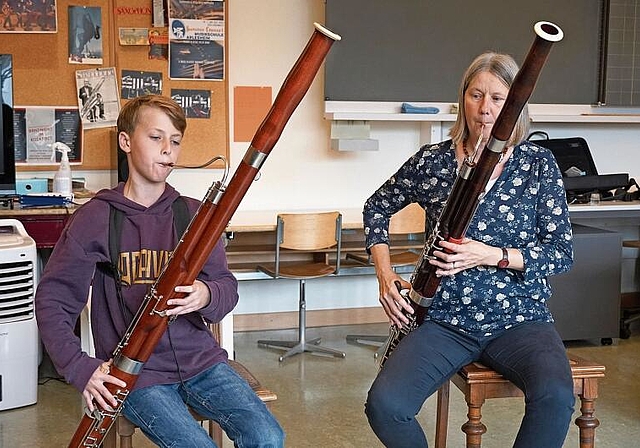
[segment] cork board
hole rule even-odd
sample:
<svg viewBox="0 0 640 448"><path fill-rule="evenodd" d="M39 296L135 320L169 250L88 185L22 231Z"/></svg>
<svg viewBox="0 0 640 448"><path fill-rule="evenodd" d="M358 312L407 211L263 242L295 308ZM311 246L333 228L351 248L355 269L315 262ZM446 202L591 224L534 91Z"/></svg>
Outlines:
<svg viewBox="0 0 640 448"><path fill-rule="evenodd" d="M211 117L204 119L189 119L179 163L186 165L198 165L217 155L228 156L227 118L228 114L227 95L227 79L228 59L225 52L225 79L221 81L187 80L169 80L168 75L168 61L148 59L148 46L120 46L118 38L118 27L152 28L152 15L151 2L144 0L57 0L58 32L44 34L14 33L2 34L0 41L0 53L13 54L14 76L14 104L20 106L77 106L77 91L75 83L75 71L101 67L115 67L119 89L121 70L130 70L161 72L163 77L163 94L169 96L172 89L210 90L211 94ZM68 9L69 5L100 7L102 12L103 62L102 66L83 64L68 64ZM117 170L117 148L115 127L84 130L83 161L79 168L83 170ZM18 166L16 171L54 170L56 166Z"/></svg>

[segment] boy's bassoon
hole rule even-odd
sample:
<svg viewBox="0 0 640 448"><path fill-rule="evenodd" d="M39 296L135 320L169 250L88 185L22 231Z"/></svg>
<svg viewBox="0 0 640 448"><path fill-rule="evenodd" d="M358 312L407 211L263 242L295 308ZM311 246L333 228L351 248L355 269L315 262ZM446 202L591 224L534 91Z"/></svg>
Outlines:
<svg viewBox="0 0 640 448"><path fill-rule="evenodd" d="M341 37L316 23L314 32L302 53L286 78L273 104L253 138L249 147L227 187L218 181L213 183L166 265L146 296L136 315L114 352L110 374L126 382L126 387L122 388L112 384L105 385L119 403L115 410L96 409L93 413L84 415L69 445L74 448L98 447L120 413L125 399L133 388L139 374L169 324L169 319L166 315L167 300L185 295L174 291L175 286L192 284L203 267L253 180L280 136L287 122L309 88L333 43Z"/></svg>
<svg viewBox="0 0 640 448"><path fill-rule="evenodd" d="M414 314L405 314L409 322L400 328L393 324L390 328L390 334L379 362L381 368L391 353L405 336L422 323L440 283L440 279L436 274L437 268L429 263L435 250L442 250L438 243L444 240L456 243L461 243L487 185L488 181L506 146L522 111L530 97L553 44L563 38L563 31L553 23L541 21L534 24L535 39L509 91L502 109L492 129L490 137L477 162L465 157L448 199L432 232L426 242L423 251L410 280L411 288L405 297L414 310Z"/></svg>

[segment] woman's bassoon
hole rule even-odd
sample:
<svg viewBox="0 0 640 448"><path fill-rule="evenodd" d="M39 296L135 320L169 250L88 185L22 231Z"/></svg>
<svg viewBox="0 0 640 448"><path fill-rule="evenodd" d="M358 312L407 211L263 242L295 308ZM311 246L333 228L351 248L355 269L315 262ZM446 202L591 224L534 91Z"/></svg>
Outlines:
<svg viewBox="0 0 640 448"><path fill-rule="evenodd" d="M421 324L440 284L440 279L436 274L437 268L429 263L435 250L441 250L439 243L444 240L456 243L461 243L487 185L491 175L505 148L522 111L530 97L553 44L563 38L563 31L553 23L541 21L534 24L535 39L510 89L502 109L491 131L490 137L477 162L466 159L460 169L452 190L439 218L425 244L421 258L417 264L410 280L411 288L405 296L414 310L414 314L405 314L410 322L399 328L395 324L390 327L390 334L379 362L381 368L404 336Z"/></svg>
<svg viewBox="0 0 640 448"><path fill-rule="evenodd" d="M119 403L115 410L96 409L93 413L84 415L68 447L98 447L120 413L125 399L133 388L139 374L169 324L169 319L166 315L167 300L185 295L174 291L175 286L192 284L201 270L256 175L280 136L287 122L309 88L333 43L341 37L316 23L315 30L303 52L289 73L266 117L256 132L244 157L226 188L218 181L213 183L166 265L146 296L141 306L114 353L110 374L126 382L126 387L121 388L112 384L105 384Z"/></svg>

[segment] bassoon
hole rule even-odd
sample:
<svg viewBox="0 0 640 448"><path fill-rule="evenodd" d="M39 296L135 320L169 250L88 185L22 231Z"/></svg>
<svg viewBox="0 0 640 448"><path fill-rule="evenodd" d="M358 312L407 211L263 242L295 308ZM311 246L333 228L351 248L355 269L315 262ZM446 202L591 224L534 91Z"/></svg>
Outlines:
<svg viewBox="0 0 640 448"><path fill-rule="evenodd" d="M563 39L563 32L557 25L543 20L534 24L535 39L509 91L502 109L496 120L484 149L476 162L473 158L465 157L452 188L450 195L425 243L421 256L410 279L411 288L406 294L403 290L401 294L414 310L413 315L402 310L409 322L399 327L393 323L390 327L389 335L379 359L380 369L401 340L422 323L437 291L441 279L436 274L437 267L428 262L434 258L434 251L442 249L439 242L446 241L460 244L473 217L493 171L508 144L510 137L523 109L530 97L553 44Z"/></svg>
<svg viewBox="0 0 640 448"><path fill-rule="evenodd" d="M226 187L219 180L213 183L157 279L149 290L126 332L113 353L113 361L109 373L126 383L125 388L109 383L105 385L119 403L114 410L95 409L92 413L85 413L69 445L74 448L99 447L121 411L124 401L133 388L140 373L169 324L169 318L166 314L168 300L186 295L174 292L175 286L192 284L203 267L241 201L281 134L287 122L309 88L332 45L340 36L316 23L314 31L304 50L287 76L272 106L256 132L240 164Z"/></svg>

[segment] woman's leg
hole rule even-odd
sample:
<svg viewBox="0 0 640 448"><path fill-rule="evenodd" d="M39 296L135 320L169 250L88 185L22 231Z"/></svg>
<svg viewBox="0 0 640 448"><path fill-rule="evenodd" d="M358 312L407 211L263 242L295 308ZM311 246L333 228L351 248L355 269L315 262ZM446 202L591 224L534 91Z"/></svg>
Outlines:
<svg viewBox="0 0 640 448"><path fill-rule="evenodd" d="M186 381L184 387L180 389L184 400L197 412L218 422L222 428L238 448L279 448L284 446L284 432L275 418L245 380L227 363L218 363L195 377Z"/></svg>
<svg viewBox="0 0 640 448"><path fill-rule="evenodd" d="M405 337L389 358L375 380L369 392L365 410L370 425L378 437L386 447L399 448L403 447L414 448L427 447L427 442L424 432L415 417L420 410L425 400L432 394L462 366L476 358L479 353L479 347L474 341L455 331L430 321L426 321L415 330Z"/></svg>
<svg viewBox="0 0 640 448"><path fill-rule="evenodd" d="M503 375L521 389L525 395L525 414L513 447L519 448L539 447L552 448L561 448L565 439L573 411L574 401L572 375L565 348L553 324L533 322L521 324L506 331L488 344L481 357L481 361Z"/></svg>
<svg viewBox="0 0 640 448"><path fill-rule="evenodd" d="M132 422L137 425L150 440L161 448L192 448L217 447L209 435L191 415L177 390L179 384L150 386L131 392L125 402L122 413Z"/></svg>

